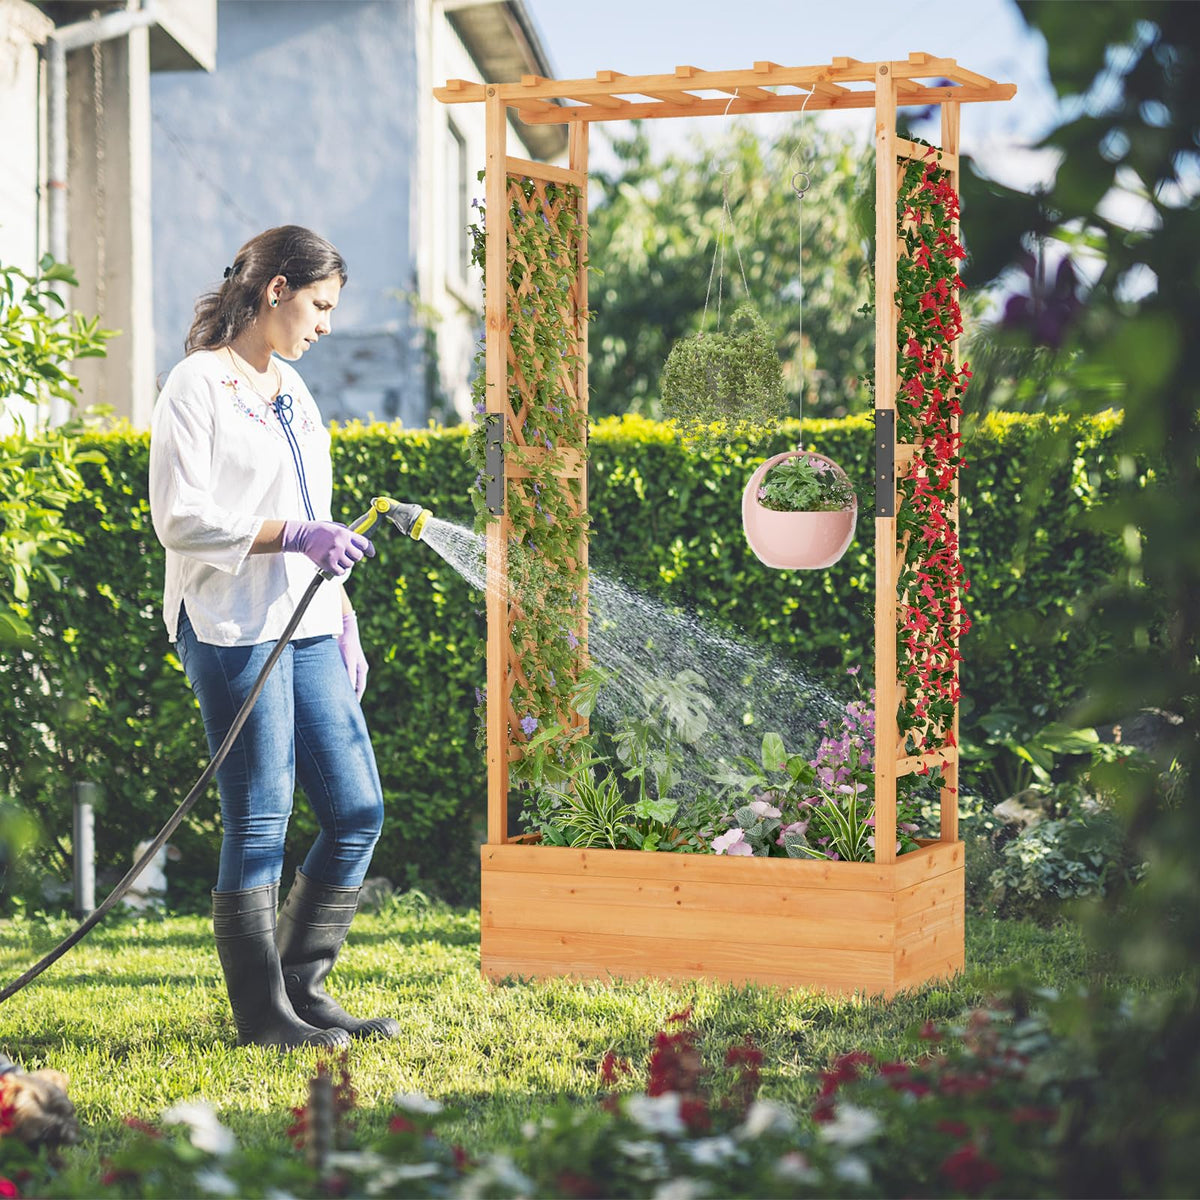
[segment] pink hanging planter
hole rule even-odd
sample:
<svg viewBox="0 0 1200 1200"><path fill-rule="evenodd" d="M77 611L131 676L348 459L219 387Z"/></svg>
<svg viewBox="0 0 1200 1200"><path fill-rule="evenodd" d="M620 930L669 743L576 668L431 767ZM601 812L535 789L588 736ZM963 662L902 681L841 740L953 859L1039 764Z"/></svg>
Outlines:
<svg viewBox="0 0 1200 1200"><path fill-rule="evenodd" d="M843 557L853 538L857 517L857 500L853 499L848 507L838 511L778 511L764 507L758 500L758 492L768 471L777 464L789 458L801 456L826 462L843 481L847 478L841 467L831 459L817 453L797 450L781 453L765 461L754 473L747 484L742 497L743 526L749 545L759 560L769 567L780 569L822 569L833 565Z"/></svg>

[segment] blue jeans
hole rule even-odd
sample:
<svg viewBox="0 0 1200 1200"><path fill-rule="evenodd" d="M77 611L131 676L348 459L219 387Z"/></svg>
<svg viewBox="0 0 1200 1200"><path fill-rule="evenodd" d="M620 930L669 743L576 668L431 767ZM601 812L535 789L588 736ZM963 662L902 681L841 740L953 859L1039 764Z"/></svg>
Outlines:
<svg viewBox="0 0 1200 1200"><path fill-rule="evenodd" d="M334 637L327 636L291 641L274 668L243 729L217 774L223 830L216 892L238 891L280 881L285 839L297 777L321 829L301 868L311 880L332 886L357 887L364 878L383 824L383 798L379 776L365 721ZM276 642L231 648L199 642L184 611L180 613L176 649L200 706L211 754L215 754Z"/></svg>

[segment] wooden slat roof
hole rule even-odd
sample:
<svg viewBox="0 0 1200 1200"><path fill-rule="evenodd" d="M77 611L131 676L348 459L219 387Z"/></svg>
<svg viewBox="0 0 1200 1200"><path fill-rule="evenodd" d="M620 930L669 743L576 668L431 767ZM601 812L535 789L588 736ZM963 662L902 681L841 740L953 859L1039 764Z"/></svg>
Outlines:
<svg viewBox="0 0 1200 1200"><path fill-rule="evenodd" d="M677 66L672 74L633 76L610 70L599 70L593 79L555 80L528 74L517 82L487 85L453 78L434 92L445 103L480 102L489 94L496 94L528 124L639 119L698 115L870 108L875 107L875 81L887 73L897 79L898 106L931 106L949 101L966 102L1004 101L1016 94L1016 84L999 82L959 66L956 60L914 51L905 61L867 62L836 56L828 65L787 67L770 61L757 61L750 70L706 71L694 66Z"/></svg>

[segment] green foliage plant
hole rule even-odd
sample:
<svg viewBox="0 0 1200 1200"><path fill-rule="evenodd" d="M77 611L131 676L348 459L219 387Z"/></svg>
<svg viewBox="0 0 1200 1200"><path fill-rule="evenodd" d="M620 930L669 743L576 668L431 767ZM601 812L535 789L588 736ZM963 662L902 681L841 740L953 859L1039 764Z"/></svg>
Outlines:
<svg viewBox="0 0 1200 1200"><path fill-rule="evenodd" d="M836 512L850 507L855 499L854 490L844 476L832 468L822 457L800 453L779 462L767 472L756 496L761 507L784 512Z"/></svg>
<svg viewBox="0 0 1200 1200"><path fill-rule="evenodd" d="M660 390L663 414L675 423L685 437L730 440L757 430L770 430L789 410L783 387L782 369L771 332L752 304L743 304L732 313L727 331L702 332L674 343L662 371Z"/></svg>
<svg viewBox="0 0 1200 1200"><path fill-rule="evenodd" d="M0 394L4 403L0 423L0 645L32 645L35 633L29 604L31 582L36 576L56 590L62 582L52 563L82 541L82 535L65 521L65 509L83 491L80 463L99 461L98 451L77 448L82 424L76 420L54 429L46 426L41 412L53 398L75 404L78 381L67 369L72 360L103 355L111 332L99 328L99 318L86 318L79 313L53 312L51 306L66 307L56 287L78 285L71 268L46 256L40 261L38 274L31 275L14 266L0 263Z"/></svg>
<svg viewBox="0 0 1200 1200"><path fill-rule="evenodd" d="M760 763L744 762L750 773L740 780L740 804L736 799L728 829L712 840L712 851L721 854L827 859L842 861L875 861L873 796L874 776L874 691L848 702L835 728L823 723L824 735L811 761L786 751L781 735L769 732L763 739ZM898 782L896 851L901 854L916 849L919 780L909 775Z"/></svg>

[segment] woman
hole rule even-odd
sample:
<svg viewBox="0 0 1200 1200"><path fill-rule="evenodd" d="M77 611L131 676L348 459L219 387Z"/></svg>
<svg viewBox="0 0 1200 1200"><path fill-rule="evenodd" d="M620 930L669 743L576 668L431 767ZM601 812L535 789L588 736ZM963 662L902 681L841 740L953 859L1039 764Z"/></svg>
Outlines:
<svg viewBox="0 0 1200 1200"><path fill-rule="evenodd" d="M331 520L330 438L314 402L291 363L327 333L347 275L345 262L328 242L305 228L286 226L262 232L239 250L219 289L199 299L184 358L169 374L154 410L150 456L150 497L154 528L167 553L163 619L199 703L211 752L215 753L317 568L340 578L373 547L366 538ZM212 895L214 932L240 1044L339 1046L354 1036L397 1036L400 1025L392 1018L355 1019L326 995L323 985L346 936L382 823L383 803L378 772L359 702L368 675L353 610L339 580L319 588L218 774L223 831L218 878ZM276 920L285 838L297 776L321 827Z"/></svg>

